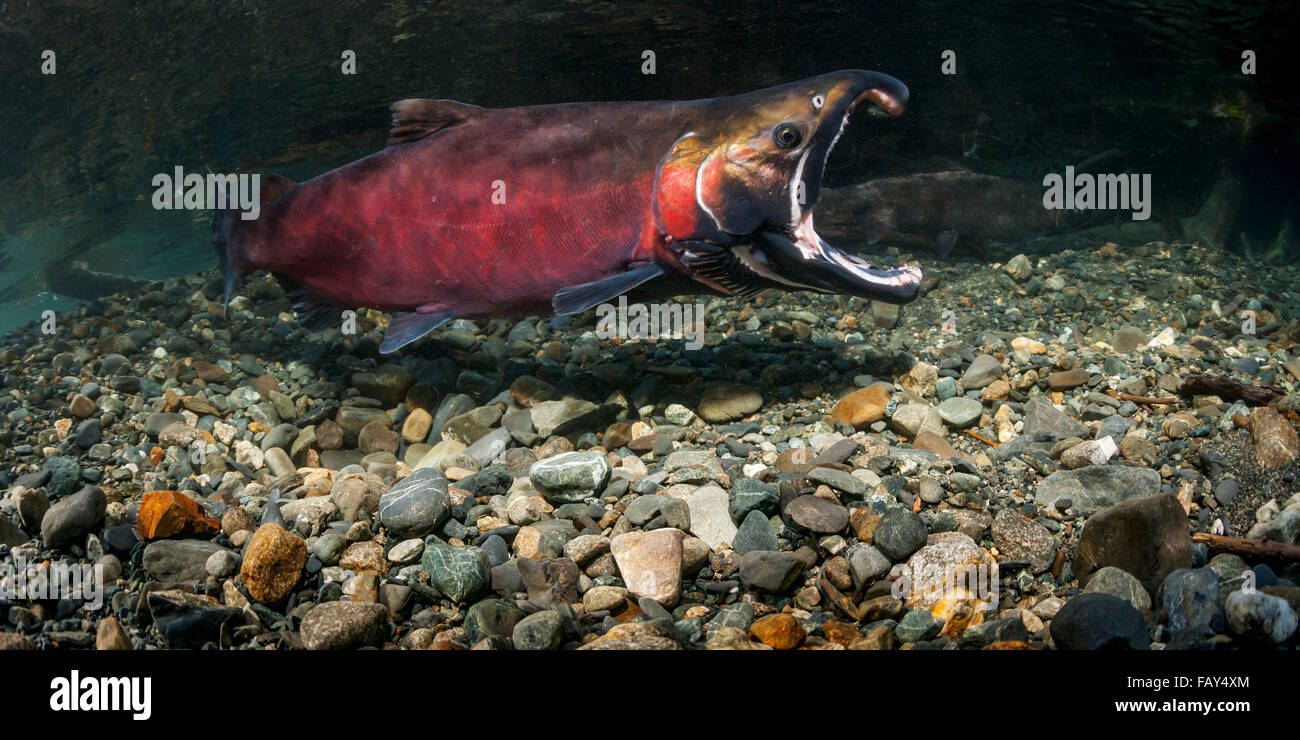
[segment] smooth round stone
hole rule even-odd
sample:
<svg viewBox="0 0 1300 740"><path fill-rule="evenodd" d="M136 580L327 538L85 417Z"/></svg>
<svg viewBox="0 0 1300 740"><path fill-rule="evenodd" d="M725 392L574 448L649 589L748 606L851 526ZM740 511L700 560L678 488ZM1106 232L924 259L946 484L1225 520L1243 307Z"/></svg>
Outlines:
<svg viewBox="0 0 1300 740"><path fill-rule="evenodd" d="M347 544L343 536L336 533L331 532L322 535L313 542L311 551L325 566L331 566L338 563Z"/></svg>
<svg viewBox="0 0 1300 740"><path fill-rule="evenodd" d="M1139 611L1124 599L1105 593L1082 593L1072 598L1060 609L1050 623L1050 633L1053 641L1059 648L1069 650L1095 650L1105 648L1147 649L1149 641L1146 625Z"/></svg>
<svg viewBox="0 0 1300 740"><path fill-rule="evenodd" d="M920 481L919 491L919 495L922 501L927 504L935 505L943 501L946 496L943 486L938 480L927 478Z"/></svg>
<svg viewBox="0 0 1300 740"><path fill-rule="evenodd" d="M793 500L786 507L785 514L798 525L812 532L824 534L831 534L840 532L848 525L849 513L846 508L826 499L812 495L804 495Z"/></svg>
<svg viewBox="0 0 1300 740"><path fill-rule="evenodd" d="M554 650L559 648L563 640L564 621L561 614L554 610L546 610L529 615L516 624L512 632L512 643L517 650Z"/></svg>
<svg viewBox="0 0 1300 740"><path fill-rule="evenodd" d="M959 428L963 428L976 422L982 413L983 407L979 402L969 398L955 396L945 400L935 408L940 418L950 425Z"/></svg>
<svg viewBox="0 0 1300 740"><path fill-rule="evenodd" d="M1085 593L1104 593L1124 600L1140 610L1149 610L1151 606L1151 597L1139 579L1126 571L1113 566L1106 566L1093 573L1084 589Z"/></svg>
<svg viewBox="0 0 1300 740"><path fill-rule="evenodd" d="M892 508L882 516L873 535L873 545L884 555L895 562L902 561L925 545L928 535L928 528L920 516L899 508Z"/></svg>
<svg viewBox="0 0 1300 740"><path fill-rule="evenodd" d="M390 562L402 564L413 562L421 557L424 549L424 541L418 538L412 538L403 541L394 546L388 553L387 558Z"/></svg>
<svg viewBox="0 0 1300 740"><path fill-rule="evenodd" d="M213 553L208 558L205 564L205 569L208 574L219 578L223 578L232 575L240 565L239 557L235 553L223 549Z"/></svg>
<svg viewBox="0 0 1300 740"><path fill-rule="evenodd" d="M419 537L433 531L448 515L451 507L447 479L440 469L433 467L419 469L397 483L380 497L377 514L381 523L402 537Z"/></svg>
<svg viewBox="0 0 1300 740"><path fill-rule="evenodd" d="M942 402L957 395L958 389L956 379L949 377L940 377L935 383L935 393Z"/></svg>

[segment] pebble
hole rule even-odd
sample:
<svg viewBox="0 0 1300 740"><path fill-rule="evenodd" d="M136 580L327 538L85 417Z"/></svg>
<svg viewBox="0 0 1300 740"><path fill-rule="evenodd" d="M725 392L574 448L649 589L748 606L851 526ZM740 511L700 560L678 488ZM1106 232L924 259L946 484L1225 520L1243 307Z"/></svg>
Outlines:
<svg viewBox="0 0 1300 740"><path fill-rule="evenodd" d="M1159 492L1161 481L1159 473L1153 469L1114 465L1093 465L1074 470L1064 470L1052 473L1038 483L1034 492L1035 499L1040 505L1050 506L1058 499L1069 498L1078 512L1089 515L1131 499L1152 496Z"/></svg>
<svg viewBox="0 0 1300 740"><path fill-rule="evenodd" d="M1088 581L1084 593L1104 593L1123 599L1141 611L1151 610L1152 602L1151 596L1140 580L1126 571L1114 566L1104 566L1096 571Z"/></svg>
<svg viewBox="0 0 1300 740"><path fill-rule="evenodd" d="M427 544L421 560L421 568L429 574L430 584L446 597L457 603L463 603L486 588L491 581L490 565L486 553L479 547Z"/></svg>
<svg viewBox="0 0 1300 740"><path fill-rule="evenodd" d="M983 412L983 408L980 402L964 397L952 397L939 404L935 411L942 420L956 428L964 428L973 424L978 420Z"/></svg>
<svg viewBox="0 0 1300 740"><path fill-rule="evenodd" d="M104 612L65 602L9 609L10 625L32 636L7 645L141 648L383 647L405 649L899 649L1061 649L1117 644L1175 649L1222 644L1254 650L1293 642L1296 571L1193 546L1188 533L1212 530L1294 544L1300 536L1295 434L1297 363L1284 341L1291 315L1284 288L1238 297L1220 278L1240 261L1181 242L1174 261L1157 245L1020 256L1005 265L936 263L928 276L947 294L971 297L951 335L936 313L942 302L918 301L906 309L806 294L748 301L705 298L712 324L705 349L685 351L673 343L597 343L573 319L531 317L512 322L453 322L421 349L376 359L372 334L326 347L283 317L290 307L271 277L249 277L221 321L212 321L219 291L211 275L172 279L144 296L105 297L59 325L56 338L16 329L4 344L6 407L0 566L21 552L43 560L101 564L115 594ZM1290 393L1267 405L1179 392L1191 374L1221 375ZM991 612L986 593L947 588L955 571L995 574L1001 560L1002 598ZM1216 329L1239 305L1258 312L1268 337L1227 337ZM1179 403L1138 405L1123 395L1178 397ZM864 309L873 323L899 327L870 342ZM87 483L103 490L103 504L84 506ZM1159 264L1160 281L1129 280ZM1004 302L1008 274L1022 289ZM193 296L186 311L170 312L181 296Z"/></svg>
<svg viewBox="0 0 1300 740"><path fill-rule="evenodd" d="M301 577L307 558L307 547L302 538L275 524L263 524L257 529L247 545L240 572L242 578L250 596L257 601L266 604L278 603L290 593Z"/></svg>
<svg viewBox="0 0 1300 740"><path fill-rule="evenodd" d="M666 606L675 605L680 595L683 558L682 538L679 531L672 529L662 529L649 532L630 532L611 538L610 548L620 573L631 594L637 597L648 597Z"/></svg>
<svg viewBox="0 0 1300 740"><path fill-rule="evenodd" d="M849 513L846 508L824 498L812 495L805 495L792 500L786 507L784 515L799 526L811 532L821 534L832 534L840 532L848 525Z"/></svg>
<svg viewBox="0 0 1300 740"><path fill-rule="evenodd" d="M300 633L307 650L345 649L378 643L383 637L388 611L383 605L353 601L332 601L319 604L311 608L302 619Z"/></svg>
<svg viewBox="0 0 1300 740"><path fill-rule="evenodd" d="M611 469L605 456L597 452L567 452L538 462L530 469L529 478L540 494L553 504L580 502L603 488L609 480Z"/></svg>
<svg viewBox="0 0 1300 740"><path fill-rule="evenodd" d="M1147 649L1150 642L1145 623L1140 613L1127 601L1109 594L1093 592L1082 594L1071 599L1060 609L1050 623L1050 635L1058 648L1068 650L1131 649L1140 650Z"/></svg>
<svg viewBox="0 0 1300 740"><path fill-rule="evenodd" d="M709 423L720 423L742 418L754 413L762 407L763 399L760 393L750 387L734 383L722 382L710 383L704 390L698 408L699 417Z"/></svg>
<svg viewBox="0 0 1300 740"><path fill-rule="evenodd" d="M1106 510L1092 517L1082 531L1074 556L1073 566L1081 584L1086 584L1093 572L1105 566L1114 566L1137 576L1149 593L1155 594L1167 576L1175 570L1190 567L1192 563L1192 544L1182 507L1173 495L1164 494L1129 501Z"/></svg>
<svg viewBox="0 0 1300 740"><path fill-rule="evenodd" d="M779 541L771 526L768 517L760 510L751 510L745 517L732 540L732 548L735 553L742 556L751 551L775 551L779 549Z"/></svg>
<svg viewBox="0 0 1300 740"><path fill-rule="evenodd" d="M379 522L401 537L420 537L433 531L450 515L451 505L447 479L443 471L435 467L419 468L395 484L379 497L377 510Z"/></svg>
<svg viewBox="0 0 1300 740"><path fill-rule="evenodd" d="M874 531L872 543L875 549L894 562L902 562L926 545L928 530L925 522L916 514L896 508L891 508L881 518Z"/></svg>
<svg viewBox="0 0 1300 740"><path fill-rule="evenodd" d="M66 497L50 506L41 519L41 538L48 547L60 548L78 543L88 534L98 527L104 519L107 504L104 492L98 486L87 486L77 493Z"/></svg>
<svg viewBox="0 0 1300 740"><path fill-rule="evenodd" d="M1012 560L1027 560L1030 564L1030 570L1035 574L1040 574L1048 570L1054 562L1057 550L1057 543L1053 534L1043 525L1008 508L1000 510L992 523L992 539L999 552L1000 557Z"/></svg>
<svg viewBox="0 0 1300 740"><path fill-rule="evenodd" d="M1297 614L1290 604L1278 597L1256 591L1248 592L1236 591L1228 595L1225 608L1228 627L1237 635L1274 644L1285 642L1297 629Z"/></svg>
<svg viewBox="0 0 1300 740"><path fill-rule="evenodd" d="M803 644L806 634L795 618L789 614L780 613L769 615L755 620L749 627L749 637L777 650L792 650Z"/></svg>

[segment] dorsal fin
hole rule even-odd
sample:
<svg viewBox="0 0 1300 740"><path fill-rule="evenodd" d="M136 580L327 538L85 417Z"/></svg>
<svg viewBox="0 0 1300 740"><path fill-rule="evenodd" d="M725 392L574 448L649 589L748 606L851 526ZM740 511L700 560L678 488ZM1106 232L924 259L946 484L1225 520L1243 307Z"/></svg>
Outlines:
<svg viewBox="0 0 1300 740"><path fill-rule="evenodd" d="M297 187L297 183L277 174L268 174L263 177L261 185L260 203L265 204L269 203L275 200Z"/></svg>
<svg viewBox="0 0 1300 740"><path fill-rule="evenodd" d="M389 145L414 141L435 132L462 122L481 109L481 107L449 100L405 99L392 104L392 125L388 141Z"/></svg>

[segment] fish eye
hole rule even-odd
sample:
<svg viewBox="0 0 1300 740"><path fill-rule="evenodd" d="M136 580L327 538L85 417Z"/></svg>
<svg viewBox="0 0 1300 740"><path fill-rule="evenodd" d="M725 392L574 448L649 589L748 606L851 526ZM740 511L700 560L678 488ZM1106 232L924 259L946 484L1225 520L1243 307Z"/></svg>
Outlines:
<svg viewBox="0 0 1300 740"><path fill-rule="evenodd" d="M784 122L777 125L773 130L773 137L776 143L783 148L789 149L798 146L802 139L802 135L798 127L788 122Z"/></svg>
<svg viewBox="0 0 1300 740"><path fill-rule="evenodd" d="M812 99L812 105L815 110L820 110L824 105L824 97L821 95L815 95Z"/></svg>

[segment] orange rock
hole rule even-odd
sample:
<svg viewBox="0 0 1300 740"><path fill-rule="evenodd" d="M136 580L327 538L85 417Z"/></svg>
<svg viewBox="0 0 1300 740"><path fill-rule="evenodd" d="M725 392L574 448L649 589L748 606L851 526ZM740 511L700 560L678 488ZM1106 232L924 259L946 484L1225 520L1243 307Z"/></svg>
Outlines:
<svg viewBox="0 0 1300 740"><path fill-rule="evenodd" d="M847 423L859 429L883 418L890 396L889 390L883 386L876 385L854 391L841 399L832 410L832 421L836 423Z"/></svg>
<svg viewBox="0 0 1300 740"><path fill-rule="evenodd" d="M823 624L822 630L825 637L832 642L846 646L850 645L853 641L862 637L862 633L853 625L846 622L835 620L831 620Z"/></svg>
<svg viewBox="0 0 1300 740"><path fill-rule="evenodd" d="M761 618L752 623L749 630L750 637L775 649L782 650L795 649L803 643L805 636L803 629L792 615L783 613L776 613Z"/></svg>
<svg viewBox="0 0 1300 740"><path fill-rule="evenodd" d="M255 421L250 423L248 427L250 432L257 434L263 432L269 431L267 427L258 422Z"/></svg>
<svg viewBox="0 0 1300 740"><path fill-rule="evenodd" d="M1005 380L996 379L981 391L981 398L986 401L993 401L1004 400L1009 396L1010 386Z"/></svg>
<svg viewBox="0 0 1300 740"><path fill-rule="evenodd" d="M785 473L796 472L801 472L800 466L807 466L814 456L811 451L805 448L792 448L779 454L774 464L778 471Z"/></svg>
<svg viewBox="0 0 1300 740"><path fill-rule="evenodd" d="M165 455L165 450L158 446L154 446L150 451L150 464L156 466L161 462Z"/></svg>
<svg viewBox="0 0 1300 740"><path fill-rule="evenodd" d="M142 537L147 540L169 537L178 534L211 534L220 530L220 521L208 517L202 507L192 499L176 490L150 491L144 495L137 520L137 529Z"/></svg>
<svg viewBox="0 0 1300 740"><path fill-rule="evenodd" d="M1032 650L1033 648L1023 641L998 641L990 644L981 649L988 650Z"/></svg>
<svg viewBox="0 0 1300 740"><path fill-rule="evenodd" d="M874 512L864 517L857 529L857 536L860 541L868 543L873 543L874 533L882 517Z"/></svg>
<svg viewBox="0 0 1300 740"><path fill-rule="evenodd" d="M241 574L250 596L262 603L275 603L287 596L300 580L307 557L307 546L302 538L273 523L268 523L260 526L249 541L241 569Z"/></svg>

